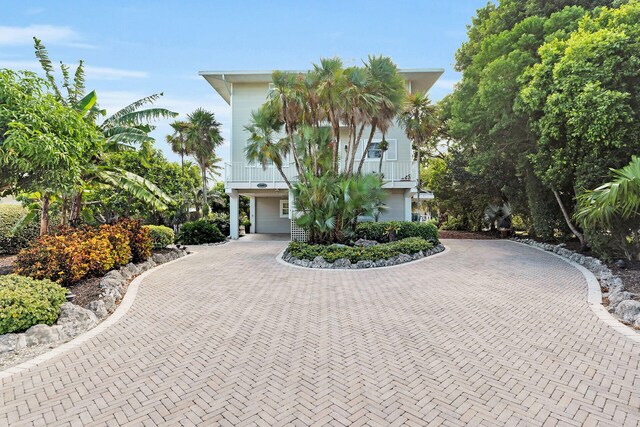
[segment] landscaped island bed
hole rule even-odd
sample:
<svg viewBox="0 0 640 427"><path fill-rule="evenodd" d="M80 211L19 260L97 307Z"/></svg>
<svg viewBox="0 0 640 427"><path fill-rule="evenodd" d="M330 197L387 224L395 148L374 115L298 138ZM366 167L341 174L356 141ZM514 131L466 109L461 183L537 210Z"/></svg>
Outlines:
<svg viewBox="0 0 640 427"><path fill-rule="evenodd" d="M285 261L302 267L339 269L344 268L367 268L391 266L418 259L441 252L444 248L439 242L437 229L433 223L418 223L395 221L387 222L369 222L358 224L355 233L357 240L350 245L342 244L312 244L292 241L281 258Z"/></svg>

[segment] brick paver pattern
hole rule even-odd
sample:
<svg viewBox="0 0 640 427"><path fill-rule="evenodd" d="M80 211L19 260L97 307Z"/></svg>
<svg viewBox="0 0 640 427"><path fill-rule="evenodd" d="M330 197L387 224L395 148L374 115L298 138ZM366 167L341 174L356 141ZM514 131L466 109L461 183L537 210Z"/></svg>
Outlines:
<svg viewBox="0 0 640 427"><path fill-rule="evenodd" d="M69 352L0 382L0 425L430 425L637 425L640 421L640 347L604 325L587 306L586 281L576 269L552 255L507 241L446 241L451 250L441 256L389 269L358 271L301 270L274 261L284 242L233 243L220 247L198 248L198 252L145 278L135 302L124 318L105 332Z"/></svg>

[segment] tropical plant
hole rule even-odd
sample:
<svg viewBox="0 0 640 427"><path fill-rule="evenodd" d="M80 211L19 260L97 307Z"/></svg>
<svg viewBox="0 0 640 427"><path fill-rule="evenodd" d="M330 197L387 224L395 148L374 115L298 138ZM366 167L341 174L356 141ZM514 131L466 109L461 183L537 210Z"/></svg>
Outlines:
<svg viewBox="0 0 640 427"><path fill-rule="evenodd" d="M426 93L417 92L412 94L407 95L398 119L399 122L404 129L407 136L412 142L414 151L418 165L418 181L417 188L420 192L422 188L421 168L422 160L422 153L426 148L430 148L429 152L434 151L438 140L434 137L438 129L439 121L439 116L436 107L432 104Z"/></svg>
<svg viewBox="0 0 640 427"><path fill-rule="evenodd" d="M594 190L586 191L578 197L579 208L575 217L585 229L594 230L607 234L623 252L628 259L638 259L640 255L640 157L633 156L631 162L626 166L620 169L612 170L613 179Z"/></svg>
<svg viewBox="0 0 640 427"><path fill-rule="evenodd" d="M203 209L208 209L207 198L207 172L221 159L215 155L215 150L223 141L220 131L221 124L217 122L213 113L200 108L188 115L187 142L188 151L195 159L200 169L201 174Z"/></svg>
<svg viewBox="0 0 640 427"><path fill-rule="evenodd" d="M196 245L221 242L225 240L225 238L216 225L201 219L196 221L187 222L182 225L178 234L176 237L176 241L183 244Z"/></svg>
<svg viewBox="0 0 640 427"><path fill-rule="evenodd" d="M172 134L166 136L166 140L170 145L172 152L180 155L181 161L181 167L184 173L184 157L189 154L188 137L187 133L189 128L189 123L184 121L175 121L169 124L173 130Z"/></svg>
<svg viewBox="0 0 640 427"><path fill-rule="evenodd" d="M101 149L92 156L83 157L82 179L84 183L72 189L71 194L67 191L62 193L62 225L67 224L78 225L83 204L83 196L87 186L97 185L108 186L128 192L134 197L143 199L158 209L166 209L166 203L170 202L170 198L151 182L128 171L106 165L106 160L110 153L126 149L134 149L138 144L144 154L143 163L151 150L154 139L147 134L153 129L151 122L159 119L176 117L177 113L161 108L141 108L158 100L163 94L156 94L137 100L98 123L100 117L106 115L106 111L98 108L96 91L85 94L85 77L84 62L80 61L75 71L73 81L70 77L70 67L61 62L60 66L63 78L62 86L66 89L67 94L63 96L63 91L59 88L54 75L55 70L45 47L40 40L34 37L35 54L42 67L55 98L62 104L79 112L88 124L95 125L104 138Z"/></svg>

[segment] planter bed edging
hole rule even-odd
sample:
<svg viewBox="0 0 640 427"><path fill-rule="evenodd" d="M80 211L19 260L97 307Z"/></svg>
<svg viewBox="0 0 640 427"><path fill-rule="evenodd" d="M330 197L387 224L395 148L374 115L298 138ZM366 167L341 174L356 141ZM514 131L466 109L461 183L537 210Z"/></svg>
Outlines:
<svg viewBox="0 0 640 427"><path fill-rule="evenodd" d="M96 300L90 302L84 307L68 302L62 303L59 319L51 326L43 324L34 325L22 333L11 333L0 335L0 364L9 358L25 353L30 349L38 346L52 348L73 339L94 328L115 311L133 280L148 271L162 264L168 263L183 257L189 253L186 249L175 249L168 253L160 254L153 254L147 261L136 264L130 263L116 270L111 270L103 276L99 284L101 291L100 297Z"/></svg>
<svg viewBox="0 0 640 427"><path fill-rule="evenodd" d="M512 238L513 241L524 244L553 253L583 267L594 275L603 293L602 297L606 297L610 305L606 306L602 305L603 309L614 316L619 321L635 328L640 328L640 296L625 290L623 282L621 278L613 274L606 264L594 257L586 256L565 248L563 244L557 245L543 243L530 239L526 239ZM602 304L601 298L597 303Z"/></svg>
<svg viewBox="0 0 640 427"><path fill-rule="evenodd" d="M315 269L331 269L336 270L367 269L393 266L402 264L427 257L443 252L446 248L440 243L432 249L425 251L420 251L413 254L400 254L391 258L374 261L366 260L362 260L352 264L349 259L343 258L338 259L332 263L327 262L322 256L317 256L314 260L300 259L292 256L286 249L280 258L285 262L299 267Z"/></svg>

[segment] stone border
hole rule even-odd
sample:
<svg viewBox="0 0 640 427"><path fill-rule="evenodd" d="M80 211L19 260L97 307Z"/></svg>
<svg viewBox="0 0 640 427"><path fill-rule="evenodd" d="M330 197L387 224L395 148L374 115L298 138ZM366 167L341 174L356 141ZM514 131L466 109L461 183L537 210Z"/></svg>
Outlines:
<svg viewBox="0 0 640 427"><path fill-rule="evenodd" d="M329 263L319 256L313 261L301 260L291 256L287 261L286 256L286 246L276 257L277 262L287 266L307 270L340 271L351 271L355 270L359 271L366 270L390 268L403 265L415 261L420 261L450 252L448 248L439 243L436 247L425 252L421 251L412 255L401 254L388 260L379 260L380 265L376 265L373 261L363 261L353 264L347 259L342 258L337 260L333 263ZM342 260L345 266L340 266L334 267L335 263ZM310 265L318 262L315 267ZM380 264L384 261L385 265Z"/></svg>
<svg viewBox="0 0 640 427"><path fill-rule="evenodd" d="M115 309L112 314L102 321L69 341L35 357L19 364L0 371L0 379L7 378L15 374L26 371L42 363L77 347L101 333L120 320L126 314L133 304L138 292L141 282L150 274L161 268L179 261L185 258L185 256L181 256L157 265L143 272L132 280L128 285L127 290L120 304ZM85 311L91 311L78 306L75 306ZM191 254L195 252L187 252L187 254Z"/></svg>
<svg viewBox="0 0 640 427"><path fill-rule="evenodd" d="M514 243L528 246L538 250L546 252L559 258L571 265L580 271L587 281L587 288L588 294L587 301L590 308L599 319L616 331L635 342L640 343L640 334L633 328L611 313L616 313L616 309L624 300L620 300L608 310L602 303L602 288L607 289L609 295L614 295L626 292L620 278L613 275L607 266L598 259L582 255L567 249L562 245L554 245L538 242L533 239L509 239Z"/></svg>

